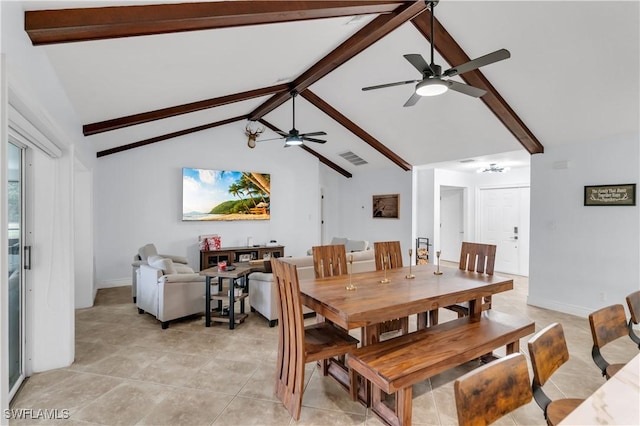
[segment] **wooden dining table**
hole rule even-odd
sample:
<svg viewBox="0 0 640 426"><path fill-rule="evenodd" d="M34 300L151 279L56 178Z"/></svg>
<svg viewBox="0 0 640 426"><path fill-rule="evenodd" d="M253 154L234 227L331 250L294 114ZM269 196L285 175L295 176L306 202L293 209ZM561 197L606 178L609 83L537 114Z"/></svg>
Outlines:
<svg viewBox="0 0 640 426"><path fill-rule="evenodd" d="M427 312L442 307L469 301L471 315L480 316L482 304L482 298L513 289L513 279L497 275L489 275L452 268L439 267L440 275L436 274L438 269L433 263L415 266L323 278L300 280L301 302L329 321L347 330L363 328L361 345L370 345L380 340L379 324L386 321L418 314L418 328L424 328L426 324ZM344 366L331 360L328 372L347 389L349 384L348 372ZM346 289L350 285L355 286L353 290ZM406 278L414 274L414 278ZM386 278L388 282L381 282Z"/></svg>

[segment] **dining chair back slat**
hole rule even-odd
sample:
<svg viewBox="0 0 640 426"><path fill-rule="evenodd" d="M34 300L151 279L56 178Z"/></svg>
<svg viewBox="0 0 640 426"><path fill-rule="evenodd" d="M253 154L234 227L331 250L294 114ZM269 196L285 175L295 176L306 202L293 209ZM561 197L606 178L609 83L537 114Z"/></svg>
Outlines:
<svg viewBox="0 0 640 426"><path fill-rule="evenodd" d="M388 241L384 242L374 242L374 247L376 270L391 269L399 268L403 267L403 263L400 242L398 241Z"/></svg>
<svg viewBox="0 0 640 426"><path fill-rule="evenodd" d="M460 426L468 426L487 425L531 401L532 397L528 368L525 356L519 352L506 356L469 372L454 382L454 389L458 421Z"/></svg>
<svg viewBox="0 0 640 426"><path fill-rule="evenodd" d="M493 275L494 269L496 250L496 246L491 244L486 244L467 242L463 242L462 244L460 257L459 268L463 270L474 271L480 273L484 273L488 275Z"/></svg>
<svg viewBox="0 0 640 426"><path fill-rule="evenodd" d="M570 359L562 325L558 323L553 323L537 333L529 340L528 346L533 372L532 390L535 401L542 408L548 425L553 426L559 423L572 411L585 400L581 399L567 398L551 401L542 388L554 372Z"/></svg>
<svg viewBox="0 0 640 426"><path fill-rule="evenodd" d="M299 420L301 410L304 385L304 372L306 363L344 355L348 352L355 350L359 342L346 332L327 322L318 323L305 327L301 300L299 283L296 266L273 258L272 263L273 274L278 296L278 335L279 333L275 393L295 420Z"/></svg>
<svg viewBox="0 0 640 426"><path fill-rule="evenodd" d="M600 309L590 314L589 319L590 327L593 341L592 354L592 358L601 371L603 375L608 379L621 369L624 364L611 364L602 356L601 349L608 344L621 337L628 335L628 329L625 311L623 305L619 304L615 304Z"/></svg>
<svg viewBox="0 0 640 426"><path fill-rule="evenodd" d="M345 246L341 244L339 245L330 245L316 246L312 247L313 260L315 277L320 278L343 275L348 274L347 266Z"/></svg>
<svg viewBox="0 0 640 426"><path fill-rule="evenodd" d="M374 242L374 249L376 270L379 271L386 269L393 269L403 267L403 264L400 241L385 241L383 242ZM379 334L395 331L402 330L403 334L408 333L408 317L404 317L383 322L379 326Z"/></svg>
<svg viewBox="0 0 640 426"><path fill-rule="evenodd" d="M494 274L494 268L497 245L468 242L462 242L459 265L459 269L490 275ZM457 313L459 318L469 315L468 303L447 306L444 308L453 311ZM429 312L429 321L430 325L436 325L438 322L438 313L436 309ZM491 296L485 296L482 301L482 310L486 310L491 308Z"/></svg>

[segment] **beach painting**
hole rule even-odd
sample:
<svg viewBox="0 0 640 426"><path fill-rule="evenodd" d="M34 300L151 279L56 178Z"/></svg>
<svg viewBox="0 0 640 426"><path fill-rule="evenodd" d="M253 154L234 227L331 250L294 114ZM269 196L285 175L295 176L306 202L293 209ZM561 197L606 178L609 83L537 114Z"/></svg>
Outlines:
<svg viewBox="0 0 640 426"><path fill-rule="evenodd" d="M270 174L251 172L230 171L189 168L182 168L183 184L182 221L216 221L247 220L270 220Z"/></svg>

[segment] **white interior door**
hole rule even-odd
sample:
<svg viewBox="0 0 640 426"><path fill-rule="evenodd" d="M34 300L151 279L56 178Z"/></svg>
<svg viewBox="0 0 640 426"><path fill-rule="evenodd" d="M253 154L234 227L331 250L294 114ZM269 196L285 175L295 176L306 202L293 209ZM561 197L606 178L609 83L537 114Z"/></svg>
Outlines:
<svg viewBox="0 0 640 426"><path fill-rule="evenodd" d="M503 188L481 189L479 199L480 223L480 242L497 245L495 268L496 271L520 275L528 275L529 229L529 187L515 187L513 188Z"/></svg>
<svg viewBox="0 0 640 426"><path fill-rule="evenodd" d="M464 221L463 217L464 203L464 188L456 187L441 187L440 198L441 198L440 209L440 240L441 260L458 262L460 253L461 244L464 238Z"/></svg>

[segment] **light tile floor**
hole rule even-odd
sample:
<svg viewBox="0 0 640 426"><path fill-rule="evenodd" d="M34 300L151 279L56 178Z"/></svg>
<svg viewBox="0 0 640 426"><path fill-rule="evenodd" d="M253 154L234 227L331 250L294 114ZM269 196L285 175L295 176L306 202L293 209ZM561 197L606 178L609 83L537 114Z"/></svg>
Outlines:
<svg viewBox="0 0 640 426"><path fill-rule="evenodd" d="M53 421L10 420L11 425L52 423L70 425L332 425L382 425L372 413L360 404L351 401L346 393L332 379L322 376L313 364L307 364L302 414L298 422L293 420L273 393L276 358L277 327L269 328L265 319L254 313L233 331L221 323L205 329L203 316L173 322L166 331L150 314L139 315L130 297L130 286L99 290L94 307L76 311L76 341L75 362L69 367L35 374L26 381L12 403L11 408L61 410L69 410L70 419ZM493 297L494 309L523 314L536 321L536 331L555 321L563 324L571 356L571 360L555 373L545 388L552 399L563 397L587 397L604 382L590 356L592 342L587 319L525 305L529 280L515 276L515 289ZM414 387L413 423L417 425L456 425L457 421L452 382L459 376L477 366L477 361L448 371ZM534 401L497 421L498 425L545 425L542 412ZM605 353L615 361L626 362L639 351L630 339L621 339L606 347ZM521 340L521 351L527 355L527 338ZM440 310L441 322L453 313Z"/></svg>

